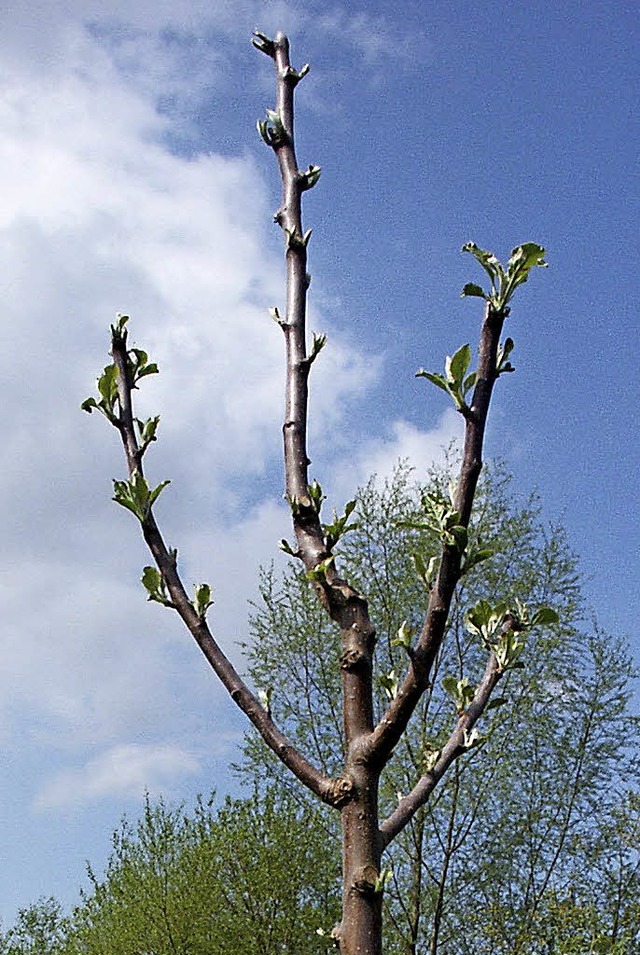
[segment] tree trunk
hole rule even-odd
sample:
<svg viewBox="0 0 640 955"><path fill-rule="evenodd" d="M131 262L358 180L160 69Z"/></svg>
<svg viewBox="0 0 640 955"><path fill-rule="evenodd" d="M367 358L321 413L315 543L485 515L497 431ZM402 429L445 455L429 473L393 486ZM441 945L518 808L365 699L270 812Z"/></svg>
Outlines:
<svg viewBox="0 0 640 955"><path fill-rule="evenodd" d="M382 884L380 866L382 848L378 826L377 806L378 802L378 773L360 765L351 769L358 795L356 799L346 805L342 811L343 845L343 906L342 921L335 931L341 955L382 955Z"/></svg>

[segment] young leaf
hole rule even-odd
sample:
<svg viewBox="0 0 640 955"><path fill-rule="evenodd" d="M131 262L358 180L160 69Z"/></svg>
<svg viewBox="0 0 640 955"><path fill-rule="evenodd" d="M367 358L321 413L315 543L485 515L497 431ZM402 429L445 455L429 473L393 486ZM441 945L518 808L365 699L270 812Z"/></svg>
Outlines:
<svg viewBox="0 0 640 955"><path fill-rule="evenodd" d="M321 167L314 165L310 165L307 171L302 174L301 187L304 191L309 190L315 186L319 179L321 174Z"/></svg>
<svg viewBox="0 0 640 955"><path fill-rule="evenodd" d="M390 700L394 700L397 696L399 685L399 679L394 668L387 674L381 674L379 678L380 685L381 685L389 699Z"/></svg>
<svg viewBox="0 0 640 955"><path fill-rule="evenodd" d="M290 556L294 557L298 556L297 555L296 551L294 551L289 543L286 539L281 539L278 544L279 548L285 553Z"/></svg>
<svg viewBox="0 0 640 955"><path fill-rule="evenodd" d="M198 616L201 620L205 619L207 611L212 605L214 602L211 595L212 592L209 584L204 583L195 586L195 596L194 607Z"/></svg>
<svg viewBox="0 0 640 955"><path fill-rule="evenodd" d="M148 600L158 602L166 606L173 607L173 604L168 594L164 580L160 572L156 567L150 566L146 566L143 570L141 581L147 592L148 596Z"/></svg>
<svg viewBox="0 0 640 955"><path fill-rule="evenodd" d="M397 637L391 641L391 646L401 646L408 654L412 648L412 639L415 632L414 628L410 626L406 620L404 620L397 632Z"/></svg>
<svg viewBox="0 0 640 955"><path fill-rule="evenodd" d="M306 576L310 581L323 582L326 580L326 572L334 561L334 557L330 556L322 561L315 567L306 572Z"/></svg>
<svg viewBox="0 0 640 955"><path fill-rule="evenodd" d="M465 297L472 296L479 297L487 300L488 297L484 291L479 285L472 283L466 283L461 293L461 297Z"/></svg>
<svg viewBox="0 0 640 955"><path fill-rule="evenodd" d="M266 711L268 716L271 717L271 704L273 696L273 687L269 686L266 690L258 689L258 697L262 705Z"/></svg>
<svg viewBox="0 0 640 955"><path fill-rule="evenodd" d="M442 686L445 691L454 700L459 715L462 715L473 699L475 692L474 688L470 686L467 678L457 679L453 676L445 676L442 680Z"/></svg>
<svg viewBox="0 0 640 955"><path fill-rule="evenodd" d="M450 389L445 378L443 376L433 373L426 372L424 369L420 369L416 372L415 377L422 377L427 379L445 392L450 394Z"/></svg>
<svg viewBox="0 0 640 955"><path fill-rule="evenodd" d="M559 623L559 616L556 611L549 607L541 607L533 615L530 622L530 626L544 626Z"/></svg>
<svg viewBox="0 0 640 955"><path fill-rule="evenodd" d="M451 376L450 381L460 387L463 380L471 360L471 350L469 344L465 344L458 349L451 358L447 358L448 371Z"/></svg>

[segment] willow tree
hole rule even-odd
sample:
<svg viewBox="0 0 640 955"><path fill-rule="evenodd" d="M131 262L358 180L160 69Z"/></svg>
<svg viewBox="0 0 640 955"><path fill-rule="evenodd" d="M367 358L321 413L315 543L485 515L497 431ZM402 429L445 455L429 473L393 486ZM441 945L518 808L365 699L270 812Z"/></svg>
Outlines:
<svg viewBox="0 0 640 955"><path fill-rule="evenodd" d="M212 602L212 586L200 583L190 597L180 575L176 550L167 546L155 517L154 504L168 481L151 488L144 475L143 460L156 435L159 418L137 419L132 395L141 379L158 370L142 349L129 347L125 315L111 327L111 361L98 381L99 397L83 402L84 411L99 410L121 435L129 477L114 483L114 499L136 516L156 566L145 567L142 580L150 598L177 611L216 675L277 757L310 791L341 814L343 881L342 918L330 934L343 955L379 955L382 951L382 894L391 874L382 861L386 849L428 801L449 767L479 743L478 723L485 714L493 692L506 672L518 665L525 631L536 624L552 622L556 615L542 607L530 613L524 605L483 600L467 610L467 625L485 650L485 663L475 682L457 681L453 675L447 682L458 712L445 741L414 779L414 785L386 818L380 819L380 785L382 774L431 680L432 669L445 636L452 600L465 573L492 555L489 550L471 543L468 530L483 459L483 442L492 393L500 376L511 371L512 338L500 341L515 290L527 280L533 267L545 266L543 247L531 242L519 245L504 268L495 256L471 243L463 246L484 268L490 282L489 290L470 282L461 293L485 301L474 371L471 345L465 344L446 359L444 373L417 372L448 395L464 419L465 433L460 473L449 494L425 495L419 524L437 535L437 553L417 556L416 567L427 588L421 625L415 634L405 625L397 636L406 649L406 668L389 686L389 705L380 719L373 717L376 623L370 618L366 596L342 575L334 550L341 536L348 532L354 503L328 523L323 520L322 507L325 496L318 480L310 480L307 448L308 386L311 368L327 340L315 334L309 346L306 327L309 230L303 229L302 196L317 183L321 170L312 164L302 172L296 157L294 130L294 92L309 66L297 71L290 64L288 39L281 33L272 39L257 31L252 43L275 64L276 104L257 125L261 136L275 154L282 181L282 202L274 217L284 235L286 270L286 307L270 311L284 334L286 374L284 437L285 496L290 506L295 542L280 545L300 561L320 603L341 634L341 650L335 663L340 672L342 687L343 764L339 775L329 776L289 739L273 719L267 692L253 692L237 672L210 629L206 616Z"/></svg>

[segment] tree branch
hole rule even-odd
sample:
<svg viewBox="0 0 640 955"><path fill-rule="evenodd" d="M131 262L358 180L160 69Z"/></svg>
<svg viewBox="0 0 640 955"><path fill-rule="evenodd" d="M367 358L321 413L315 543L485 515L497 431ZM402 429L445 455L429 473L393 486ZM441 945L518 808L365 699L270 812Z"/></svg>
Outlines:
<svg viewBox="0 0 640 955"><path fill-rule="evenodd" d="M267 745L303 784L328 804L338 807L351 797L352 784L346 779L333 779L321 772L306 759L277 727L268 711L248 688L212 635L203 613L199 613L187 594L177 569L176 553L167 548L150 506L140 519L144 539L155 560L170 598L170 605L176 610L191 633L209 664L221 681L238 707L242 710L256 728ZM127 334L124 324L112 327L112 354L117 372L117 387L119 411L115 424L121 436L130 478L144 478L142 462L143 451L136 436L132 396L135 381L131 371L130 352L127 347Z"/></svg>
<svg viewBox="0 0 640 955"><path fill-rule="evenodd" d="M412 655L407 674L397 694L373 732L366 746L366 757L381 765L385 763L402 735L421 696L428 685L432 667L443 640L455 588L460 578L462 552L455 546L443 545L439 571L430 595L425 621ZM491 396L497 376L497 359L499 339L508 310L496 311L489 302L486 306L481 332L477 376L471 405L465 414L465 435L462 464L455 500L455 507L460 516L459 522L462 527L468 527L477 485L482 466L483 441Z"/></svg>
<svg viewBox="0 0 640 955"><path fill-rule="evenodd" d="M453 762L469 749L469 733L484 713L492 692L503 674L498 665L495 654L491 653L482 679L469 706L461 715L455 728L430 771L424 774L411 792L400 800L399 805L381 825L380 830L385 848L405 826L422 805L426 803L435 788Z"/></svg>
<svg viewBox="0 0 640 955"><path fill-rule="evenodd" d="M275 152L282 181L282 203L274 218L285 234L286 284L287 291L285 317L281 321L276 309L274 313L284 333L286 353L286 394L283 433L286 496L290 504L299 557L303 561L320 601L341 630L343 649L341 660L346 706L344 720L347 749L352 740L370 734L373 727L372 682L372 657L375 635L365 598L340 577L335 567L331 543L326 537L320 519L322 492L319 484L309 485L307 443L308 381L311 365L325 341L316 337L311 353L306 352L306 309L309 278L307 271L307 246L311 233L302 231L302 194L316 183L320 170L312 165L305 174L298 169L294 133L294 89L309 67L297 72L290 65L288 39L279 32L272 41L260 33L255 33L254 45L274 60L276 79L276 111L267 110L267 120L257 125L263 138Z"/></svg>

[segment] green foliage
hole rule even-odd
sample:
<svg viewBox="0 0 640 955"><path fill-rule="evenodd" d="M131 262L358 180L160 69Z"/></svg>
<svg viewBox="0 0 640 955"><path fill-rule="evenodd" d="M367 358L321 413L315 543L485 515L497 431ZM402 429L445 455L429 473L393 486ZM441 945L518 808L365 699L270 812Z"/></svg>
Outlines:
<svg viewBox="0 0 640 955"><path fill-rule="evenodd" d="M505 673L481 723L464 738L465 753L388 853L394 874L385 892L389 929L384 951L404 955L413 943L416 951L429 951L437 930L437 951L451 955L566 955L541 941L552 911L553 893L572 884L583 909L599 898L600 934L611 940L618 887L624 885L623 918L639 926L640 870L637 849L623 849L621 833L611 822L619 810L628 827L632 810L622 807L612 779L621 785L638 752L638 722L628 714L631 670L625 645L605 634L586 632L576 563L561 528L544 526L535 499L516 503L506 475L496 467L483 480L464 555L468 568L459 585L449 619L447 638L432 672L432 683L383 777L381 813L390 812L423 774L431 770L483 673L489 648L498 652ZM457 520L447 473L434 472L427 483L417 487L406 467L382 488L373 482L358 493L358 525L342 541L339 569L365 593L379 633L375 661L376 717L383 714L409 662L414 633L420 628L427 599L424 581L433 579L438 557L430 558ZM266 570L261 580L262 602L253 613L253 639L247 650L253 683L272 686L274 718L323 769L334 774L341 770L340 643L308 586L305 573L294 565L284 579ZM250 778L287 781L255 736L247 738L243 771ZM626 943L625 955L640 955L638 934ZM492 559L472 563L472 555L491 551ZM411 919L419 905L417 924Z"/></svg>
<svg viewBox="0 0 640 955"><path fill-rule="evenodd" d="M308 360L309 365L313 362L325 346L327 342L327 338L326 334L319 334L314 332L312 336L312 345ZM310 237L311 231L310 230L305 235Z"/></svg>
<svg viewBox="0 0 640 955"><path fill-rule="evenodd" d="M111 856L101 878L90 870L91 885L73 916L64 955L130 955L149 951L157 955L238 955L245 952L259 952L265 955L324 952L325 947L315 929L333 924L339 912L339 861L332 846L316 836L323 826L323 810L298 806L284 793L255 793L250 799L227 799L219 809L200 800L193 813L147 800L142 817L135 826L125 820L114 836Z"/></svg>
<svg viewBox="0 0 640 955"><path fill-rule="evenodd" d="M321 174L321 167L314 165L310 165L308 169L302 175L301 187L304 191L309 190L317 184Z"/></svg>
<svg viewBox="0 0 640 955"><path fill-rule="evenodd" d="M457 679L453 676L445 676L442 680L442 686L445 691L455 702L458 714L462 715L473 699L475 692L474 687L469 684L468 678Z"/></svg>
<svg viewBox="0 0 640 955"><path fill-rule="evenodd" d="M408 624L405 619L398 630L397 637L391 641L391 647L399 646L403 647L406 652L410 653L413 637L415 633L415 629Z"/></svg>
<svg viewBox="0 0 640 955"><path fill-rule="evenodd" d="M399 677L394 668L388 673L383 673L379 675L379 682L389 700L395 699L398 693L399 683Z"/></svg>
<svg viewBox="0 0 640 955"><path fill-rule="evenodd" d="M103 373L97 381L97 389L100 396L99 401L92 397L87 398L81 405L81 410L91 413L95 409L104 415L111 424L117 424L119 407L118 401L117 378L117 369L115 363L104 367Z"/></svg>
<svg viewBox="0 0 640 955"><path fill-rule="evenodd" d="M15 923L5 934L0 928L0 955L63 955L64 944L68 930L68 921L64 915L60 904L53 898L46 898L19 910Z"/></svg>
<svg viewBox="0 0 640 955"><path fill-rule="evenodd" d="M331 524L323 524L322 527L327 548L332 549L347 532L357 529L357 524L348 524L349 518L356 508L357 504L356 500L350 500L345 506L345 513L339 518L335 510L333 512L333 520Z"/></svg>
<svg viewBox="0 0 640 955"><path fill-rule="evenodd" d="M448 547L453 547L463 553L466 548L469 540L468 529L460 524L460 513L455 507L452 492L449 498L445 497L439 489L434 491L425 491L421 494L422 514L419 518L413 517L402 522L406 526L415 530L421 530L428 531L441 544ZM431 578L435 564L430 564L426 569L421 561L416 562L414 554L414 561L420 577L426 581Z"/></svg>
<svg viewBox="0 0 640 955"><path fill-rule="evenodd" d="M208 609L212 606L214 602L212 598L212 589L209 584L204 583L195 586L195 594L194 607L201 620L205 619Z"/></svg>
<svg viewBox="0 0 640 955"><path fill-rule="evenodd" d="M456 351L453 356L447 356L445 362L445 376L434 373L426 372L423 368L416 372L416 377L423 377L430 381L439 388L449 394L453 400L457 410L464 413L469 409L466 400L466 395L474 387L476 380L476 372L467 373L468 368L471 361L471 350L469 344L465 344Z"/></svg>
<svg viewBox="0 0 640 955"><path fill-rule="evenodd" d="M335 560L334 556L332 555L320 562L314 567L308 570L306 574L308 580L315 582L324 583L326 579L327 572L334 562Z"/></svg>
<svg viewBox="0 0 640 955"><path fill-rule="evenodd" d="M143 523L148 519L153 505L164 488L172 482L165 480L152 490L146 480L139 471L135 471L130 479L123 481L114 480L114 501L130 511Z"/></svg>
<svg viewBox="0 0 640 955"><path fill-rule="evenodd" d="M487 293L477 284L469 283L464 286L462 296L473 296L483 298L497 312L504 312L517 288L528 280L531 270L536 267L547 267L548 263L544 261L545 249L536 243L526 243L513 249L509 260L505 269L493 253L480 249L473 241L462 246L462 251L473 255L488 275L491 283L491 292Z"/></svg>
<svg viewBox="0 0 640 955"><path fill-rule="evenodd" d="M120 399L118 389L118 370L115 362L104 368L102 375L97 379L98 401L92 396L81 403L81 409L89 413L96 410L103 414L112 425L118 426L120 422ZM150 362L148 354L141 349L135 347L126 351L126 363L128 383L128 388L136 388L139 381L149 375L159 373L157 364ZM139 430L143 453L149 443L155 440L159 417L154 417L145 422L135 421ZM111 327L112 342L126 346L128 316L120 315Z"/></svg>
<svg viewBox="0 0 640 955"><path fill-rule="evenodd" d="M147 592L148 596L148 600L158 602L169 607L173 606L163 578L160 572L156 567L150 566L145 566L142 573L141 581Z"/></svg>
<svg viewBox="0 0 640 955"><path fill-rule="evenodd" d="M276 149L287 141L287 135L278 110L266 109L266 120L257 120L257 128L259 133L265 144L272 148Z"/></svg>

